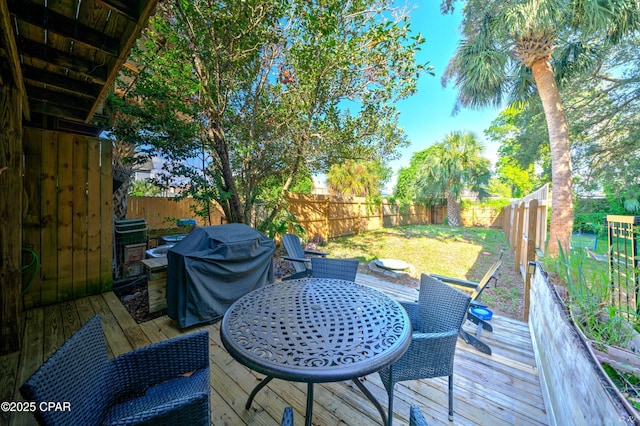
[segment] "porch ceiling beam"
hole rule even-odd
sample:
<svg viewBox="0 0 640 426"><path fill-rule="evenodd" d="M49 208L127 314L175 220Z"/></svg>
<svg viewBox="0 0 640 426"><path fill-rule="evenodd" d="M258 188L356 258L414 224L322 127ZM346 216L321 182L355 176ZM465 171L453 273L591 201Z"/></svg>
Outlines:
<svg viewBox="0 0 640 426"><path fill-rule="evenodd" d="M13 2L11 9L12 13L20 20L29 24L46 30L78 43L116 57L120 54L119 40L83 24L73 19L55 12L44 6L30 2Z"/></svg>
<svg viewBox="0 0 640 426"><path fill-rule="evenodd" d="M92 99L96 98L100 92L100 85L89 82L84 82L76 80L66 76L45 70L30 66L23 65L22 69L25 82L32 85L37 84L44 85L65 91L76 96Z"/></svg>
<svg viewBox="0 0 640 426"><path fill-rule="evenodd" d="M18 51L12 28L10 14L7 5L5 1L0 1L0 36L2 40L2 44L6 47L9 61L9 66L14 83L20 92L23 98L22 113L26 120L30 120L30 109L26 91L21 71Z"/></svg>
<svg viewBox="0 0 640 426"><path fill-rule="evenodd" d="M31 99L32 113L42 114L44 116L60 117L74 121L84 122L87 115L86 111L82 111L59 106L45 101L39 101Z"/></svg>
<svg viewBox="0 0 640 426"><path fill-rule="evenodd" d="M27 56L39 59L44 62L50 63L76 72L85 75L95 83L102 85L106 83L108 74L106 66L102 65L97 65L88 60L75 56L66 52L51 48L31 40L23 38L20 38L20 51Z"/></svg>
<svg viewBox="0 0 640 426"><path fill-rule="evenodd" d="M72 95L34 86L27 86L29 93L29 97L33 103L33 101L41 101L69 109L81 111L86 114L93 104L93 99L80 98Z"/></svg>
<svg viewBox="0 0 640 426"><path fill-rule="evenodd" d="M120 14L125 17L129 20L133 22L137 22L140 17L139 8L140 10L140 5L139 1L135 0L124 1L116 0L95 0L96 3L108 8Z"/></svg>
<svg viewBox="0 0 640 426"><path fill-rule="evenodd" d="M102 90L98 97L85 122L89 123L93 115L96 111L109 90L111 90L112 85L120 70L129 55L129 53L143 29L147 26L149 18L155 11L158 0L141 0L140 11L140 18L136 21L135 28L129 34L128 38L123 44L119 55L112 65L109 75L105 84L103 85Z"/></svg>

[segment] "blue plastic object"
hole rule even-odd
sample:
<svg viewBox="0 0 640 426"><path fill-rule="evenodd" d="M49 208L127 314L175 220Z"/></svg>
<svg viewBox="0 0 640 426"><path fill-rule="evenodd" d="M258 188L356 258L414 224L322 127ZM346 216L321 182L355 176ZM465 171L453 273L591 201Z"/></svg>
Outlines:
<svg viewBox="0 0 640 426"><path fill-rule="evenodd" d="M469 309L471 310L471 312L479 318L485 321L488 321L492 319L493 313L492 311L486 308L477 307L473 307Z"/></svg>
<svg viewBox="0 0 640 426"><path fill-rule="evenodd" d="M192 227L196 226L196 220L194 219L178 219L177 222L177 226L180 227Z"/></svg>

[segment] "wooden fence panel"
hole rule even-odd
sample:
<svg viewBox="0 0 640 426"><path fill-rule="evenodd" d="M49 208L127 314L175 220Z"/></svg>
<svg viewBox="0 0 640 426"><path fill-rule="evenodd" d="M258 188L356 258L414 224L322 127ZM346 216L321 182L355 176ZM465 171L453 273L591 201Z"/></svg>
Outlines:
<svg viewBox="0 0 640 426"><path fill-rule="evenodd" d="M113 277L113 253L114 243L113 239L114 229L113 184L113 170L112 161L113 152L111 143L106 141L101 141L100 150L101 159L100 180L100 242L100 261L99 265L100 287L101 291L106 291L111 288ZM92 203L96 202L95 198Z"/></svg>
<svg viewBox="0 0 640 426"><path fill-rule="evenodd" d="M306 231L310 238L317 236L328 240L330 234L329 229L329 205L328 196L320 195L315 196L306 194L289 194L286 199L288 204L288 209L290 213L296 217L300 224Z"/></svg>
<svg viewBox="0 0 640 426"><path fill-rule="evenodd" d="M110 289L112 281L112 228L110 142L103 144L96 138L30 128L25 128L23 141L25 157L25 190L29 205L26 209L23 225L24 245L31 248L39 255L40 271L24 298L25 307L39 306L76 298Z"/></svg>
<svg viewBox="0 0 640 426"><path fill-rule="evenodd" d="M287 197L288 208L307 233L308 239L319 235L322 239L327 239L356 234L363 232L402 225L440 223L446 215L446 207L438 207L426 208L420 205L402 206L384 200L380 203L369 203L365 198L343 199L333 196L322 194L295 194L289 193Z"/></svg>
<svg viewBox="0 0 640 426"><path fill-rule="evenodd" d="M513 202L503 210L503 218L504 222L502 226L510 244L511 250L515 255L514 269L526 278L528 261L536 261L537 252L544 253L546 248L547 228L547 211L550 204L548 183L528 196Z"/></svg>
<svg viewBox="0 0 640 426"><path fill-rule="evenodd" d="M129 196L127 199L127 219L142 218L146 220L149 229L155 230L176 228L176 219L196 219L196 226L206 226L210 224L203 218L195 214L192 205L195 205L195 200L188 198L181 199L160 197L135 197ZM217 225L225 223L224 215L220 207L213 202L210 209L211 213L211 225Z"/></svg>
<svg viewBox="0 0 640 426"><path fill-rule="evenodd" d="M469 227L502 228L505 214L503 209L499 210L489 207L470 206L462 209L461 214L461 220L462 226Z"/></svg>

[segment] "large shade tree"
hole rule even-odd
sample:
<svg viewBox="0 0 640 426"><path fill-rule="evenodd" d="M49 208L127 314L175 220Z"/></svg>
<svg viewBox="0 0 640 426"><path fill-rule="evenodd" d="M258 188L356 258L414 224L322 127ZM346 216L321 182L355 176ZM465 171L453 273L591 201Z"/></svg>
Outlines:
<svg viewBox="0 0 640 426"><path fill-rule="evenodd" d="M587 0L583 1L561 0L517 0L506 2L499 0L470 0L465 2L462 29L463 38L448 66L444 81L453 80L459 91L458 106L469 107L499 106L505 101L523 100L536 93L540 96L545 115L552 161L552 209L550 227L549 253L558 253L558 243L568 250L573 223L573 188L568 123L557 83L574 73L584 73L594 66L600 50L638 28L640 6L637 0ZM443 0L442 12L452 12L455 0Z"/></svg>
<svg viewBox="0 0 640 426"><path fill-rule="evenodd" d="M133 64L121 78L113 104L119 115L113 129L116 137L144 145L152 153L165 158L167 173L188 178L187 193L207 205L209 200L215 200L222 206L228 221L249 223L256 218L256 205L261 205L260 224L267 228L284 206L284 193L314 172L326 172L331 165L346 159L377 160L393 158L396 147L407 142L398 124L394 101L413 94L418 76L424 67L416 63L414 54L422 42L421 36L412 34L406 12L382 0L331 0L320 2L289 0L248 0L242 1L172 0L159 3L157 12L131 58Z"/></svg>
<svg viewBox="0 0 640 426"><path fill-rule="evenodd" d="M479 198L485 198L487 194L486 187L491 176L488 159L482 157L483 147L472 133L453 132L445 136L443 141L435 144L418 154L420 161L417 165L417 172L413 192L419 201L429 204L438 203L441 199L446 199L448 224L452 226L460 226L461 198L464 189L469 189L477 193Z"/></svg>

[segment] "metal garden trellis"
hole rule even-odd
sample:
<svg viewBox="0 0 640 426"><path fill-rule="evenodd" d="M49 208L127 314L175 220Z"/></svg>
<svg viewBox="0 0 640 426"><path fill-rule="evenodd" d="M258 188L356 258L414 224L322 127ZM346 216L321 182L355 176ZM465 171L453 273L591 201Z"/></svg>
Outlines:
<svg viewBox="0 0 640 426"><path fill-rule="evenodd" d="M629 216L607 215L606 221L608 230L609 254L609 271L612 302L620 307L622 314L626 316L634 323L640 319L640 273L639 269L640 261L639 255L640 231L640 216Z"/></svg>

